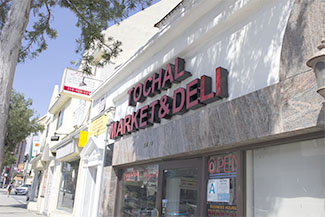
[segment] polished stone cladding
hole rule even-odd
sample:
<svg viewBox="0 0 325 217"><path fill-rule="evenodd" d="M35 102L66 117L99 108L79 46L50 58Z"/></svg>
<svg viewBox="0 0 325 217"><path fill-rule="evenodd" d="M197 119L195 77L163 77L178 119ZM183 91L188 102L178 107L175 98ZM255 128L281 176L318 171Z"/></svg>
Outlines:
<svg viewBox="0 0 325 217"><path fill-rule="evenodd" d="M315 77L312 71L310 70L276 84L230 101L204 108L190 114L186 114L181 119L173 120L154 128L149 128L145 130L116 141L114 150L113 161L113 165L118 165L130 163L138 161L150 160L173 156L186 155L196 153L214 151L252 144L275 139L311 132L320 131L324 129L324 105L322 102L322 97L316 93L316 86Z"/></svg>
<svg viewBox="0 0 325 217"><path fill-rule="evenodd" d="M268 141L273 141L300 135L302 138L309 133L316 132L325 135L325 103L323 98L317 94L315 76L311 69L305 66L307 59L312 56L323 35L323 19L325 11L324 0L300 1L296 0L290 15L284 35L279 72L280 81L275 84L230 101L216 102L193 112L184 114L181 118L173 119L156 127L151 127L115 141L113 160L113 166L144 161L150 161L200 153L207 153L215 151L258 144L262 145Z"/></svg>

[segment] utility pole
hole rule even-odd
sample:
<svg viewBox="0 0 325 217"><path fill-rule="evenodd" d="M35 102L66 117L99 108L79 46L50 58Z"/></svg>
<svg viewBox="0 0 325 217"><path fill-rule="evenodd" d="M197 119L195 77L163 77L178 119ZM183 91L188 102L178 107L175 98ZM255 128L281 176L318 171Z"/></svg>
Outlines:
<svg viewBox="0 0 325 217"><path fill-rule="evenodd" d="M26 178L28 167L30 161L32 156L33 144L34 136L34 132L33 134L32 132L30 141L29 154L25 154L24 159L25 164L24 169L24 175L23 182L25 185L26 181ZM25 159L26 156L26 161Z"/></svg>
<svg viewBox="0 0 325 217"><path fill-rule="evenodd" d="M25 161L24 169L23 184L26 184L26 178L28 166L30 159L29 158L29 154L26 154L24 157L24 163Z"/></svg>

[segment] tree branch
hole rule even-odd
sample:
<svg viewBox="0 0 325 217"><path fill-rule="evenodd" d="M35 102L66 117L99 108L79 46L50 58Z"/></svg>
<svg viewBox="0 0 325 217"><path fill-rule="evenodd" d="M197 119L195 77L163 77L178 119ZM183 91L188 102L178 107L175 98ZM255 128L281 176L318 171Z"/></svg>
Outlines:
<svg viewBox="0 0 325 217"><path fill-rule="evenodd" d="M86 23L87 23L88 26L92 26L92 25L84 16L76 7L72 1L68 0L64 0L70 7L80 18L81 19ZM99 38L95 36L95 40L96 39L104 46L111 51L113 50L112 48Z"/></svg>
<svg viewBox="0 0 325 217"><path fill-rule="evenodd" d="M90 26L92 25L88 22L88 21L79 10L75 7L74 3L69 0L64 0L77 15L86 23Z"/></svg>
<svg viewBox="0 0 325 217"><path fill-rule="evenodd" d="M0 4L0 8L4 7L7 3L11 1L12 0L3 0L5 1Z"/></svg>
<svg viewBox="0 0 325 217"><path fill-rule="evenodd" d="M49 23L51 15L51 11L48 5L47 1L44 1L45 6L47 10L48 14L45 24L45 25L41 30L41 34L42 32L41 36L42 35L44 35L44 31L49 27ZM37 34L35 34L31 39L29 43L24 50L20 51L24 53L25 52L30 49L30 48L32 45L36 40L36 39L39 35Z"/></svg>

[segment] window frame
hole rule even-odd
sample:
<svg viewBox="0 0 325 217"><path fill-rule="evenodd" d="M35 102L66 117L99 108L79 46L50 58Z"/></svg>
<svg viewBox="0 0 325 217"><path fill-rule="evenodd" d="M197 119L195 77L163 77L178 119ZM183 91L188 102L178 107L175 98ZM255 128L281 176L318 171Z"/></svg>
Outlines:
<svg viewBox="0 0 325 217"><path fill-rule="evenodd" d="M295 142L304 141L321 138L324 138L324 135L322 131L318 131L316 132L308 133L289 137L285 138L275 139L252 144L248 144L238 147L233 147L228 149L212 151L209 153L205 153L188 156L176 159L165 160L155 161L148 163L141 164L137 163L126 166L119 166L113 167L117 172L116 194L116 198L114 206L114 210L115 216L119 216L118 209L119 211L120 197L119 193L120 191L120 179L122 175L122 170L126 168L135 166L139 165L158 164L159 171L158 176L158 186L157 195L161 193L162 176L161 175L162 168L163 168L169 165L172 165L178 162L184 162L192 160L197 159L201 160L201 171L202 177L199 179L201 192L198 195L198 210L200 205L201 206L199 214L201 216L207 216L207 194L208 172L208 160L210 156L219 155L231 152L238 152L238 173L237 184L239 192L238 193L238 202L237 206L238 212L238 216L246 216L246 190L247 192L246 183L246 151L264 147L276 146L277 145L282 145ZM156 203L160 203L158 207L162 208L161 207L161 195L156 199ZM180 163L179 168L186 166L186 163Z"/></svg>
<svg viewBox="0 0 325 217"><path fill-rule="evenodd" d="M56 130L60 128L61 127L63 122L64 110L60 110L58 113L57 119L57 123Z"/></svg>

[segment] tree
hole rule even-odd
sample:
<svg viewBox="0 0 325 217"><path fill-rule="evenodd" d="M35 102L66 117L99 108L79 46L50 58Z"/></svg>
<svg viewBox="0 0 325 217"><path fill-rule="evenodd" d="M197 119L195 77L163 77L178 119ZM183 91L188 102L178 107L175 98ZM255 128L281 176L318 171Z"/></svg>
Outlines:
<svg viewBox="0 0 325 217"><path fill-rule="evenodd" d="M25 99L23 94L18 93L13 90L11 93L10 103L9 110L9 116L7 124L7 131L5 139L4 152L4 158L3 165L9 165L15 162L15 158L13 154L12 154L17 144L22 141L26 138L32 133L36 133L43 130L43 126L37 123L38 118L36 117L33 118L35 112L30 108L32 104L32 99Z"/></svg>
<svg viewBox="0 0 325 217"><path fill-rule="evenodd" d="M29 58L34 58L47 48L46 38L54 39L57 35L56 31L51 27L52 8L56 6L70 9L76 15L77 19L76 26L81 29L81 34L80 38L76 40L78 46L76 50L81 56L79 62L82 72L90 74L92 65L101 66L105 65L121 51L120 47L121 42L110 37L104 38L103 30L107 29L110 23L115 23L128 16L131 11L137 7L145 7L151 4L152 0L58 0L0 0L0 165L1 167L3 153L4 137L6 130L6 124L8 116L9 100L17 61L22 62ZM30 11L38 18L32 26L32 30L25 30L29 20ZM92 53L96 49L100 49L102 56L102 61L94 63Z"/></svg>

